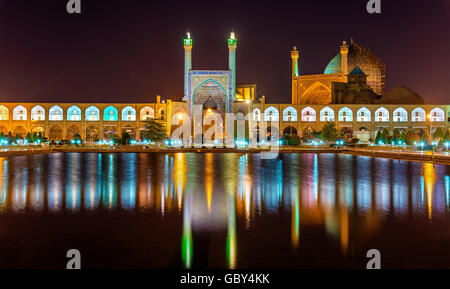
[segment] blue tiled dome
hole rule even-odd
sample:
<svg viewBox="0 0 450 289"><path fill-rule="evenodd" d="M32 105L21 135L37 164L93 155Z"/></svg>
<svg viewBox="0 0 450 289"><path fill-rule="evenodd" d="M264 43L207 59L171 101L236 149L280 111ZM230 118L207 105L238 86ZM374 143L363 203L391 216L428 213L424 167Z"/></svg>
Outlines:
<svg viewBox="0 0 450 289"><path fill-rule="evenodd" d="M324 74L329 74L340 73L342 72L341 65L341 54L339 53L332 59L326 67Z"/></svg>
<svg viewBox="0 0 450 289"><path fill-rule="evenodd" d="M350 73L350 75L363 75L365 74L357 64L352 70Z"/></svg>

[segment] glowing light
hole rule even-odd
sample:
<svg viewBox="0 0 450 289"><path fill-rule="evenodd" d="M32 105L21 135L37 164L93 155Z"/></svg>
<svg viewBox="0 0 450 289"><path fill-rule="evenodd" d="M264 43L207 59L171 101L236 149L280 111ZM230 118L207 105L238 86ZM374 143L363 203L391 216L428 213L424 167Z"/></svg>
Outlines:
<svg viewBox="0 0 450 289"><path fill-rule="evenodd" d="M433 190L435 179L435 173L434 168L432 163L425 163L424 166L424 171L423 176L425 185L426 195L427 205L428 217L431 221L432 217L432 200Z"/></svg>
<svg viewBox="0 0 450 289"><path fill-rule="evenodd" d="M211 205L213 188L214 174L214 167L213 154L209 153L208 152L205 156L205 180L206 194L207 200L208 212L211 212Z"/></svg>
<svg viewBox="0 0 450 289"><path fill-rule="evenodd" d="M292 217L291 234L292 244L294 249L297 249L299 245L299 239L300 231L299 233L300 227L300 213L299 194L298 187L294 187L292 193Z"/></svg>

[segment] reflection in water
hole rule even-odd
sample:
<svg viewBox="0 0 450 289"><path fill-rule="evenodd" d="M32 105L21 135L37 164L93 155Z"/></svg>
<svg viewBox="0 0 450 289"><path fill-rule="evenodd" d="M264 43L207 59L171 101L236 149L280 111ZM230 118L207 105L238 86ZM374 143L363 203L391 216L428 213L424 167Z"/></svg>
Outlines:
<svg viewBox="0 0 450 289"><path fill-rule="evenodd" d="M249 250L263 256L267 253L258 249L271 245L270 250L282 250L285 259L293 258L305 250L312 252L317 248L315 242L326 240L336 247L342 256L350 256L386 226L389 218L393 217L397 220L423 220L437 222L450 222L450 179L447 166L345 155L325 154L281 154L277 159L261 159L259 154L211 153L202 154L186 153L165 154L145 153L102 154L98 153L58 153L54 154L0 158L0 214L36 212L54 214L81 214L83 210L95 211L104 209L108 212L114 210L151 212L160 218L177 222L181 239L176 242L181 248L181 263L184 268L195 268L197 262L210 262L217 267L236 268L251 264L251 257L245 257ZM322 239L311 239L311 233L323 230ZM200 258L211 253L210 258Z"/></svg>
<svg viewBox="0 0 450 289"><path fill-rule="evenodd" d="M435 179L435 174L433 164L429 163L425 163L427 164L424 164L424 171L423 175L425 187L426 195L426 199L428 216L431 222L432 216L432 208L433 190Z"/></svg>
<svg viewBox="0 0 450 289"><path fill-rule="evenodd" d="M5 208L8 192L8 183L9 179L8 164L8 160L5 158L0 158L0 207L0 211L1 211Z"/></svg>

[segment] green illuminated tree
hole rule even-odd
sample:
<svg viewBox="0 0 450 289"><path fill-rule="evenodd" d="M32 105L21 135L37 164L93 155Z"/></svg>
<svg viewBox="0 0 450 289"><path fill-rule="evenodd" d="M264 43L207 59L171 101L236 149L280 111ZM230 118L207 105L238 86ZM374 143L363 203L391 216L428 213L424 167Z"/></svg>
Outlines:
<svg viewBox="0 0 450 289"><path fill-rule="evenodd" d="M384 128L381 134L381 140L382 140L384 144L388 143L391 136L390 135L388 129Z"/></svg>
<svg viewBox="0 0 450 289"><path fill-rule="evenodd" d="M80 134L76 133L75 133L72 138L74 140L81 140L81 138Z"/></svg>
<svg viewBox="0 0 450 289"><path fill-rule="evenodd" d="M158 142L163 140L166 136L166 132L164 126L157 122L157 121L150 119L151 120L146 120L145 123L144 130L141 131L141 134L144 139L147 139L153 142Z"/></svg>
<svg viewBox="0 0 450 289"><path fill-rule="evenodd" d="M438 144L442 144L446 133L444 131L441 127L438 127L435 131L433 135L433 141L437 142Z"/></svg>
<svg viewBox="0 0 450 289"><path fill-rule="evenodd" d="M324 140L325 141L335 141L338 136L338 131L335 122L327 122L323 128L320 134L320 139Z"/></svg>
<svg viewBox="0 0 450 289"><path fill-rule="evenodd" d="M427 145L430 145L432 141L432 139L428 131L429 130L425 130L422 135L420 139L420 142L424 142L426 146Z"/></svg>
<svg viewBox="0 0 450 289"><path fill-rule="evenodd" d="M32 137L30 132L28 132L25 139L26 139L27 142L30 143L32 142Z"/></svg>
<svg viewBox="0 0 450 289"><path fill-rule="evenodd" d="M403 131L399 137L398 141L401 141L403 145L406 141L406 133Z"/></svg>
<svg viewBox="0 0 450 289"><path fill-rule="evenodd" d="M450 142L450 128L448 128L445 134L443 139L445 143L446 142Z"/></svg>
<svg viewBox="0 0 450 289"><path fill-rule="evenodd" d="M108 136L108 139L114 143L114 144L118 144L121 143L121 138L119 137L120 136L114 133L110 133Z"/></svg>
<svg viewBox="0 0 450 289"><path fill-rule="evenodd" d="M401 134L399 129L397 128L396 127L393 131L392 137L392 141L397 142L399 139Z"/></svg>
<svg viewBox="0 0 450 289"><path fill-rule="evenodd" d="M409 145L414 145L414 144L419 142L420 140L420 139L419 135L414 132L410 130L406 132L406 143Z"/></svg>
<svg viewBox="0 0 450 289"><path fill-rule="evenodd" d="M375 144L379 144L378 143L381 139L381 131L377 131L377 132L374 142Z"/></svg>
<svg viewBox="0 0 450 289"><path fill-rule="evenodd" d="M125 132L123 132L122 135L122 144L125 145L130 143L131 139L131 137L129 133Z"/></svg>

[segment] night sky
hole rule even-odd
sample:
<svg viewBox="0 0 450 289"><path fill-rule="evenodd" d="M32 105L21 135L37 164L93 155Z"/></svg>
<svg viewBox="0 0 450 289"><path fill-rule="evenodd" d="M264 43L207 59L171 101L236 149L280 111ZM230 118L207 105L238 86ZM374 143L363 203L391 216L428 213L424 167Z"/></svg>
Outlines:
<svg viewBox="0 0 450 289"><path fill-rule="evenodd" d="M418 92L429 103L450 103L450 0L382 0L382 13L378 15L367 14L365 6L368 0L333 1L317 0L288 2L282 1L212 1L82 0L82 15L71 15L66 12L66 0L0 0L0 101L67 102L152 102L158 93L164 98L180 100L183 94L183 75L184 55L182 39L188 29L194 40L193 55L193 69L227 69L228 51L226 40L232 29L238 37L237 60L237 84L258 84L258 96L265 94L269 102L291 102L290 51L295 44L300 51L300 74L322 73L329 60L338 53L341 42L351 38L372 50L387 66L387 90L402 84Z"/></svg>

